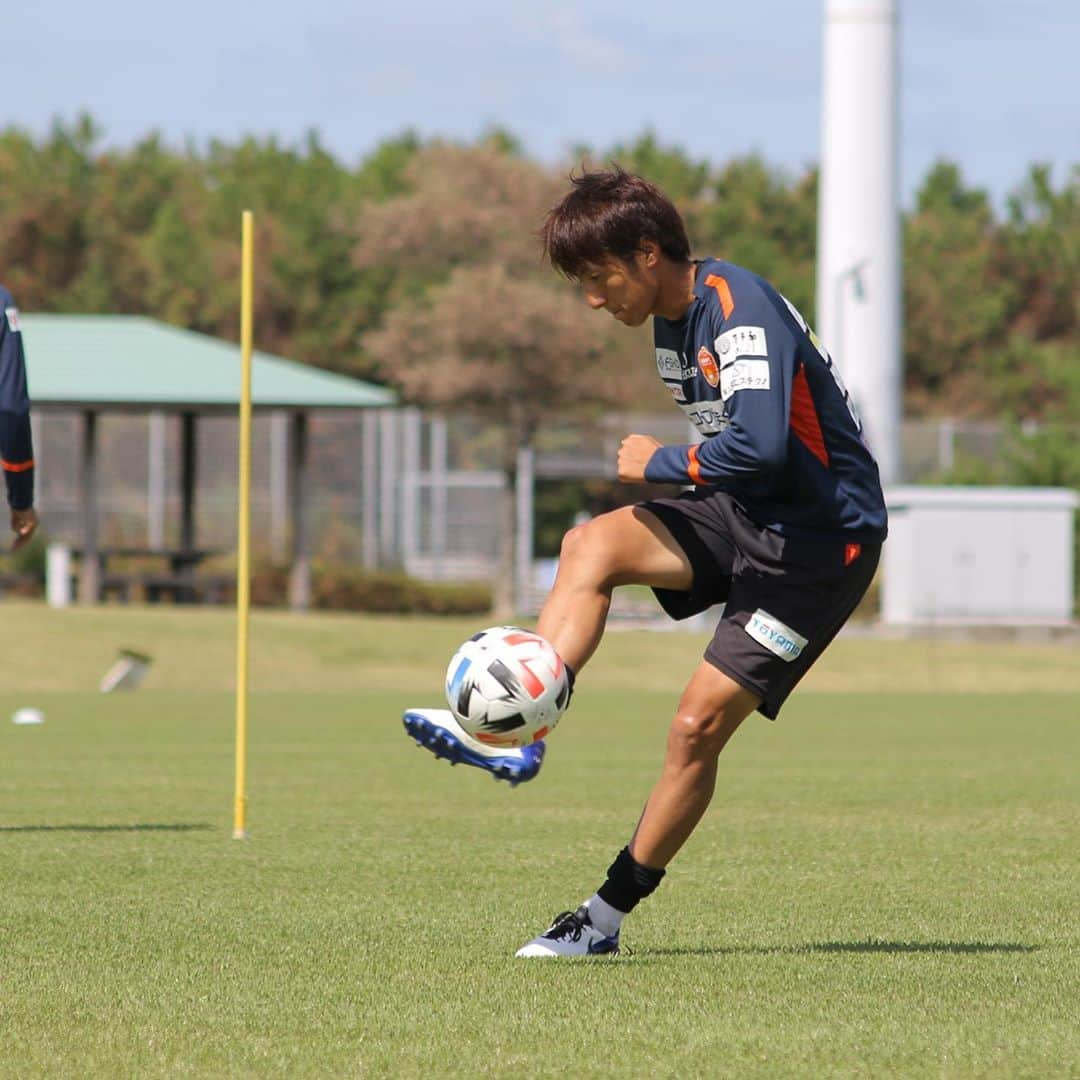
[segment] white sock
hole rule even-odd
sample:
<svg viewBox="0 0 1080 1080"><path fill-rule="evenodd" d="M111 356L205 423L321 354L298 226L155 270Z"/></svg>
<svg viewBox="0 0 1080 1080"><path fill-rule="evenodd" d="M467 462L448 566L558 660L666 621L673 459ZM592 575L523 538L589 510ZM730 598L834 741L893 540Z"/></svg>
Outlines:
<svg viewBox="0 0 1080 1080"><path fill-rule="evenodd" d="M615 936L619 931L621 923L626 914L613 907L596 894L584 903L589 912L590 919L595 927L607 937Z"/></svg>

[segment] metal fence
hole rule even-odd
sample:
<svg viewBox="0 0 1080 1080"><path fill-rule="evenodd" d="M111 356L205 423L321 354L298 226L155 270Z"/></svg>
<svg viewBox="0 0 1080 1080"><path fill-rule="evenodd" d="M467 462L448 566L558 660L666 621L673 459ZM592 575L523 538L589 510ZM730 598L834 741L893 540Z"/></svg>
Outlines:
<svg viewBox="0 0 1080 1080"><path fill-rule="evenodd" d="M402 568L416 576L436 580L491 578L498 565L501 495L507 482L500 467L500 431L470 418L429 416L411 408L338 414L313 414L310 419L310 550L315 558L353 562L369 568ZM164 414L133 416L105 414L99 418L100 533L104 543L158 546L175 542L180 526L180 420ZM534 453L517 455L524 479L516 504L518 529L527 535L517 560L521 583L531 579L532 479L585 478L615 481L614 463L619 442L627 431L645 431L668 443L694 439L681 416L637 416L609 414L585 425L554 424L543 431ZM78 413L42 412L34 415L39 507L48 539L75 544L79 539L81 505ZM197 544L229 550L235 545L237 490L237 425L234 419L210 416L200 419L197 440ZM257 557L284 562L288 555L287 415L256 415L253 426L252 541ZM996 425L946 421L908 421L902 433L907 482L947 475L961 457L986 458L998 454L1004 434Z"/></svg>

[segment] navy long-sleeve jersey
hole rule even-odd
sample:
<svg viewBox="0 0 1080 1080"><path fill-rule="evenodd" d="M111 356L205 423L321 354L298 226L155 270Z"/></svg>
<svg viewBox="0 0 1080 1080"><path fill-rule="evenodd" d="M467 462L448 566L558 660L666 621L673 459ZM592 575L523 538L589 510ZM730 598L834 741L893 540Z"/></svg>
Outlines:
<svg viewBox="0 0 1080 1080"><path fill-rule="evenodd" d="M714 486L730 494L754 522L782 533L803 530L838 532L857 542L880 542L887 533L887 516L877 466L864 440L861 424L835 365L799 312L764 279L734 264L711 259L698 263L693 301L684 317L677 321L653 317L658 371L676 402L705 438L700 444L666 446L656 451L644 471L647 481Z"/></svg>
<svg viewBox="0 0 1080 1080"><path fill-rule="evenodd" d="M34 490L34 466L25 363L18 309L10 292L0 284L0 461L6 482L9 505L14 509L24 510L33 506Z"/></svg>

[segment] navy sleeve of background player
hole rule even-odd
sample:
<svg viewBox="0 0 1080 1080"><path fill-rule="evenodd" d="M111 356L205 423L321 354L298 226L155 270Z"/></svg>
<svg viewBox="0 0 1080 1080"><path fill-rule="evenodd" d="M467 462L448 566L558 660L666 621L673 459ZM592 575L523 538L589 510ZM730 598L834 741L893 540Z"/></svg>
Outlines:
<svg viewBox="0 0 1080 1080"><path fill-rule="evenodd" d="M24 353L17 309L10 293L0 286L0 412L0 460L5 478L9 505L14 509L29 509L34 503L34 465Z"/></svg>
<svg viewBox="0 0 1080 1080"><path fill-rule="evenodd" d="M792 383L796 365L796 339L764 294L758 288L748 287L731 297L732 302L718 326L714 345L720 373L720 388L729 422L726 428L697 445L665 446L655 451L644 472L648 482L688 484L715 484L723 487L724 480L771 472L782 467L786 460Z"/></svg>

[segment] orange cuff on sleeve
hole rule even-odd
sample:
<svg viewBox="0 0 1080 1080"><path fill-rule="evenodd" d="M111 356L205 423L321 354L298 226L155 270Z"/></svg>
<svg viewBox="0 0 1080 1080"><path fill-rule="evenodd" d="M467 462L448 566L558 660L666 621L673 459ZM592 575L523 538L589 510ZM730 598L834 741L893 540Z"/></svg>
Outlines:
<svg viewBox="0 0 1080 1080"><path fill-rule="evenodd" d="M698 460L698 449L696 445L692 445L689 449L688 454L688 474L692 482L696 485L702 483L701 477L700 466Z"/></svg>

